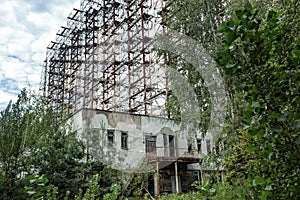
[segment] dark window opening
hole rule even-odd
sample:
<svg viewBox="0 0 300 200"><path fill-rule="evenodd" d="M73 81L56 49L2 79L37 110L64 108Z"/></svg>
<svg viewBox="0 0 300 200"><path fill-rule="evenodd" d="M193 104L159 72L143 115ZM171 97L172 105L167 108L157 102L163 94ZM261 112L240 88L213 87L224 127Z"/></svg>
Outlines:
<svg viewBox="0 0 300 200"><path fill-rule="evenodd" d="M192 140L188 139L188 152L191 153L192 149Z"/></svg>
<svg viewBox="0 0 300 200"><path fill-rule="evenodd" d="M201 139L197 139L197 148L199 155L202 151L201 148Z"/></svg>
<svg viewBox="0 0 300 200"><path fill-rule="evenodd" d="M211 153L211 140L207 139L206 142L207 148L207 152L208 154Z"/></svg>
<svg viewBox="0 0 300 200"><path fill-rule="evenodd" d="M168 143L168 138L166 134L163 134L164 149L164 156L167 156L168 158L169 154Z"/></svg>
<svg viewBox="0 0 300 200"><path fill-rule="evenodd" d="M108 130L107 133L108 147L111 147L109 148L113 147L114 141L114 130Z"/></svg>
<svg viewBox="0 0 300 200"><path fill-rule="evenodd" d="M170 153L170 157L175 157L175 139L173 135L169 135L169 145Z"/></svg>
<svg viewBox="0 0 300 200"><path fill-rule="evenodd" d="M128 150L128 133L126 132L121 132L121 148L125 150Z"/></svg>

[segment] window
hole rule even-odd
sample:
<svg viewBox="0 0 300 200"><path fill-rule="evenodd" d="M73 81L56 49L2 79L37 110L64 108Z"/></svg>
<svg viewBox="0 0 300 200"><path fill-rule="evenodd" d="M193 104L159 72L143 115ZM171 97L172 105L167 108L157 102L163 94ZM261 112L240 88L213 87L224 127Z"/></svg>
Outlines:
<svg viewBox="0 0 300 200"><path fill-rule="evenodd" d="M197 148L199 155L202 151L201 150L201 139L197 139Z"/></svg>
<svg viewBox="0 0 300 200"><path fill-rule="evenodd" d="M188 148L188 152L191 153L192 151L192 140L190 139L187 140Z"/></svg>
<svg viewBox="0 0 300 200"><path fill-rule="evenodd" d="M114 141L114 130L108 130L107 133L107 138L108 144L107 142L108 146L109 147L111 147L109 148L113 147Z"/></svg>
<svg viewBox="0 0 300 200"><path fill-rule="evenodd" d="M121 132L121 148L125 150L128 150L128 133L126 132Z"/></svg>
<svg viewBox="0 0 300 200"><path fill-rule="evenodd" d="M164 145L164 156L176 157L175 156L175 151L176 153L175 144L175 136L171 135L167 135L165 134L163 135Z"/></svg>
<svg viewBox="0 0 300 200"><path fill-rule="evenodd" d="M152 136L146 135L145 138L146 146L145 150L146 148L146 153L148 154L155 155L156 153L156 136Z"/></svg>
<svg viewBox="0 0 300 200"><path fill-rule="evenodd" d="M165 156L169 156L168 142L168 138L166 134L163 134L164 149L164 154Z"/></svg>
<svg viewBox="0 0 300 200"><path fill-rule="evenodd" d="M173 135L169 135L169 145L170 153L170 157L175 157L175 137Z"/></svg>
<svg viewBox="0 0 300 200"><path fill-rule="evenodd" d="M208 154L211 153L211 140L209 139L206 140L207 152Z"/></svg>

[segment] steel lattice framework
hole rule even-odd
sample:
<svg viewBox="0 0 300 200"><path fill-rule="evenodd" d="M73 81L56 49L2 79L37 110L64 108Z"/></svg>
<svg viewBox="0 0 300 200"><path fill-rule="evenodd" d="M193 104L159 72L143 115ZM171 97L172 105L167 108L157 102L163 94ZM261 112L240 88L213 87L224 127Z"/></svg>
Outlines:
<svg viewBox="0 0 300 200"><path fill-rule="evenodd" d="M164 33L164 29L162 21L166 6L166 1L162 0L81 0L80 10L74 8L68 17L66 26L62 26L56 35L56 40L50 43L47 50L42 81L42 90L52 106L58 111L66 111L71 114L83 108L99 109L148 115L160 115L165 101L169 95L168 82L165 73L164 61L158 57L156 53L151 51L149 45L156 32Z"/></svg>

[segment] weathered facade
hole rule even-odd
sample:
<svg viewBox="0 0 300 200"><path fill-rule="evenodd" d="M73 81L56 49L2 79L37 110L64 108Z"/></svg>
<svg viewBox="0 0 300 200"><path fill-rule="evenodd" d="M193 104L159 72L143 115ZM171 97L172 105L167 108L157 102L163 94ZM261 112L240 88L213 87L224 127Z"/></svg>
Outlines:
<svg viewBox="0 0 300 200"><path fill-rule="evenodd" d="M223 104L223 88L216 75L211 73L214 69L207 65L207 60L196 64L203 65L202 70L210 95L212 104L211 125L204 137L195 127L199 125L199 110L197 102L192 94L194 89L189 90L183 87L183 82L177 81L181 90L176 91L183 97L188 97L187 101L181 98L186 107L183 119L185 125L177 124L169 119L171 114L166 112L165 104L172 95L177 93L171 89L171 82L166 73L166 60L152 49L151 43L157 34L166 35L168 31L164 24L164 18L168 13L168 1L162 0L82 0L79 8L74 8L68 17L67 25L60 28L56 36L56 40L51 42L48 46L41 88L50 105L58 112L66 112L73 115L74 123L74 130L78 130L79 136L84 142L89 155L105 163L114 168L128 172L155 172L155 193L187 191L192 182L203 178L201 171L200 163L203 156L212 150L214 138L222 125L224 110L217 105ZM192 54L191 57L201 57L197 54ZM194 128L189 128L189 124L193 124ZM196 52L194 47L190 53Z"/></svg>
<svg viewBox="0 0 300 200"><path fill-rule="evenodd" d="M166 192L181 192L187 191L195 180L200 180L202 175L200 169L200 161L203 156L211 151L213 139L211 134L207 134L203 139L200 132L190 133L171 120L163 118L133 114L90 109L82 109L74 115L74 129L78 130L79 136L86 145L88 151L91 156L104 162L113 168L127 172L143 173L150 172L156 172L156 176L160 175L160 180L154 178L155 193Z"/></svg>

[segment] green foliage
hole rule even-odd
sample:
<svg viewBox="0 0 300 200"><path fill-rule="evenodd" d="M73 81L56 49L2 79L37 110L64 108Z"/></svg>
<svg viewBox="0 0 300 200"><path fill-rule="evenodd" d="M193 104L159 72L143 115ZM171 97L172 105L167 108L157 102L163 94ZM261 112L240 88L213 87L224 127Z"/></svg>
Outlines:
<svg viewBox="0 0 300 200"><path fill-rule="evenodd" d="M37 173L36 175L32 175L25 178L28 180L29 184L28 186L26 185L24 186L25 190L27 193L31 198L32 199L38 199L42 198L44 194L48 191L49 187L50 186L46 186L49 180L44 176L39 176Z"/></svg>
<svg viewBox="0 0 300 200"><path fill-rule="evenodd" d="M134 176L132 180L130 181L130 185L127 187L125 192L126 196L131 196L137 199L141 199L148 191L149 181L150 177L153 177L153 173L144 173L146 174L141 173L141 174L131 174L129 175Z"/></svg>
<svg viewBox="0 0 300 200"><path fill-rule="evenodd" d="M92 163L88 164L90 168L89 171L89 173L97 173L99 174L97 177L99 187L98 190L98 196L102 198L103 198L104 195L111 192L111 185L116 184L114 183L120 184L121 182L121 173L118 171L114 169L112 169L103 164L99 162L90 162ZM92 175L94 174L89 174Z"/></svg>
<svg viewBox="0 0 300 200"><path fill-rule="evenodd" d="M92 200L99 199L99 184L98 179L99 175L97 174L95 175L94 175L92 180L90 181L89 182L89 186L84 195L82 197L82 190L80 190L79 194L75 196L75 200Z"/></svg>
<svg viewBox="0 0 300 200"><path fill-rule="evenodd" d="M212 198L214 200L227 200L236 199L240 200L249 199L257 199L257 197L250 191L251 183L249 180L245 179L235 179L235 182L230 184L228 182L216 184L212 187L215 189L214 197L213 195Z"/></svg>
<svg viewBox="0 0 300 200"><path fill-rule="evenodd" d="M226 166L226 169L228 169L226 176L227 181L233 184L237 179L242 178L240 179L245 178L245 179L249 176L249 172L251 172L255 166L256 158L255 160L256 153L254 152L249 153L247 150L248 146L248 140L246 131L242 130L238 131L237 132L237 136L236 134L237 139L235 142L236 144L239 140L238 145L234 145L230 150L230 153L224 158L224 162ZM236 170L231 170L231 169L235 169Z"/></svg>
<svg viewBox="0 0 300 200"><path fill-rule="evenodd" d="M59 197L57 196L58 192L58 188L52 185L45 185L48 183L48 179L44 176L34 175L35 176L31 176L27 177L29 186L25 186L25 189L30 197L30 199L40 199L55 200L62 199L66 200L70 199L69 195L71 194L68 190L66 193L63 197ZM99 189L98 174L97 174L95 175L94 175L92 180L89 181L89 185L84 194L80 188L79 192L71 199L80 200L94 200L99 199Z"/></svg>
<svg viewBox="0 0 300 200"><path fill-rule="evenodd" d="M75 132L71 129L68 118L61 113L56 113L51 110L40 97L23 89L16 103L10 102L5 110L1 112L0 121L0 199L15 199L42 198L53 199L72 198L81 190L86 195L93 193L95 191L86 191L89 187L89 181L95 173L99 173L98 183L101 187L97 189L97 193L98 197L102 197L109 190L112 183L119 180L116 175L118 171L109 169L104 165L98 162L91 160L85 163L81 161L87 156L83 144L77 140ZM32 193L31 197L26 193ZM38 174L44 174L40 177Z"/></svg>
<svg viewBox="0 0 300 200"><path fill-rule="evenodd" d="M170 1L170 8L165 23L171 28L181 32L201 42L210 52L218 50L216 54L216 60L225 73L227 88L231 102L231 107L228 114L229 123L224 130L224 137L220 137L221 153L216 144L215 155L210 156L210 161L218 161L220 166L225 166L228 171L227 176L227 183L223 185L217 185L215 198L225 196L229 199L272 198L294 199L299 198L299 161L299 121L299 98L300 32L300 2L295 0L287 1L261 1L251 0L240 1L230 0L219 4L213 1L206 4L202 1ZM184 76L189 77L189 83L201 80L187 64L182 64L181 59L168 54L168 64L179 70ZM172 112L178 114L178 106L173 98L169 103L169 107L174 106ZM217 19L218 13L224 14L220 27ZM207 7L211 11L204 17L203 12ZM243 187L237 187L237 183L242 183ZM215 23L209 27L206 22ZM222 41L222 46L219 45L218 41ZM221 39L215 39L217 34ZM219 26L220 32L215 31ZM223 11L217 13L218 8ZM246 195L236 196L240 193ZM225 158L224 163L220 158ZM208 37L204 39L206 32Z"/></svg>
<svg viewBox="0 0 300 200"><path fill-rule="evenodd" d="M259 199L255 195L251 190L252 184L250 180L244 179L236 179L235 183L231 184L227 183L223 183L213 184L213 185L208 181L206 181L203 185L199 184L195 184L197 190L196 191L178 195L174 194L163 195L157 199L162 200L182 200L199 199L208 200L206 199L215 200L230 200L235 199L239 200L250 199ZM148 199L150 198L145 198Z"/></svg>
<svg viewBox="0 0 300 200"><path fill-rule="evenodd" d="M236 11L236 15L221 26L224 43L224 50L217 54L217 61L226 73L228 80L234 80L237 85L233 85L237 90L231 90L243 97L246 104L241 113L243 121L240 125L240 129L236 129L239 139L231 150L231 154L225 163L228 170L230 179L241 177L251 180L252 184L251 190L255 192L255 195L263 199L268 197L275 198L292 198L299 197L299 179L297 175L300 169L298 161L300 157L298 140L299 126L299 75L299 35L295 35L298 21L289 20L299 16L298 12L293 13L293 18L289 13L272 10L264 15L260 15L258 10L247 4L246 9Z"/></svg>
<svg viewBox="0 0 300 200"><path fill-rule="evenodd" d="M48 134L41 136L37 144L39 148L36 150L35 155L31 158L32 165L39 173L44 174L49 180L50 184L57 186L59 193L59 197L65 195L66 191L70 191L72 197L76 191L77 192L80 186L85 182L84 177L81 177L82 169L83 164L79 161L84 157L84 148L81 142L78 141L74 132L69 132L66 124L64 128L58 125L56 127L52 125L52 127L48 128Z"/></svg>
<svg viewBox="0 0 300 200"><path fill-rule="evenodd" d="M213 50L217 49L219 44L218 37L216 37L218 26L222 20L224 0L214 0L208 1L200 0L170 0L163 16L164 23L168 29L171 29L189 36L190 37L202 44L202 45L210 55ZM210 119L211 106L210 95L208 90L201 75L195 67L191 63L186 62L185 58L175 55L170 52L162 52L161 54L167 62L167 65L177 70L181 75L187 79L191 87L194 88L194 92L197 97L199 110L202 111L198 114L200 119L199 128L204 134L207 130ZM171 95L167 101L166 106L166 110L170 118L180 122L181 116L181 111L186 108L180 108L178 100L174 93L171 93ZM174 77L169 78L174 80Z"/></svg>
<svg viewBox="0 0 300 200"><path fill-rule="evenodd" d="M166 104L165 102L166 112L168 113L168 117L175 121L176 122L180 122L181 118L180 117L180 107L179 102L176 96L175 95L171 95L167 100Z"/></svg>
<svg viewBox="0 0 300 200"><path fill-rule="evenodd" d="M203 47L209 51L214 50L218 46L219 42L216 36L217 34L218 26L221 22L224 9L225 1L223 0L213 0L209 1L201 0L170 0L168 10L164 18L166 26L171 29L178 31L200 42L203 46Z"/></svg>
<svg viewBox="0 0 300 200"><path fill-rule="evenodd" d="M179 196L175 195L162 196L161 199L300 199L299 187L300 129L299 111L300 35L300 4L297 0L285 1L258 1L254 0L244 1L224 1L220 0L206 1L191 0L183 1L171 0L164 19L167 26L199 41L211 53L216 52L216 60L225 73L227 88L230 93L231 107L227 118L233 121L224 131L222 153L215 147L216 157L211 156L213 161L218 161L220 166L225 166L228 171L225 184L206 182L202 185L196 185L196 191ZM10 102L5 110L0 113L0 199L36 199L40 198L51 199L115 199L122 198L122 191L117 171L109 169L103 164L97 162L79 163L86 155L82 143L77 140L75 134L66 123L67 116L61 116L47 108L40 98L23 90L16 103ZM190 64L183 62L184 58L163 52L168 65L176 69L188 79L198 97L199 105L203 112L200 117L204 132L206 121L210 119L209 95L200 74ZM176 96L171 95L166 106L170 116L177 120L180 113L180 107ZM142 187L147 185L140 176L135 181L131 194L140 197L144 196ZM92 174L100 174L92 179ZM37 176L37 172L46 176Z"/></svg>
<svg viewBox="0 0 300 200"><path fill-rule="evenodd" d="M113 184L111 187L111 192L106 194L105 194L103 199L106 200L115 200L119 199L119 197L121 194L121 186L118 184Z"/></svg>
<svg viewBox="0 0 300 200"><path fill-rule="evenodd" d="M45 117L45 109L35 95L23 90L18 97L18 99L15 103L9 102L5 110L1 111L0 118L0 189L1 199L14 199L16 195L20 199L24 198L23 187L22 177L32 169L28 161L32 154L31 150L34 149L39 136L43 133L42 128L46 129L43 125Z"/></svg>

